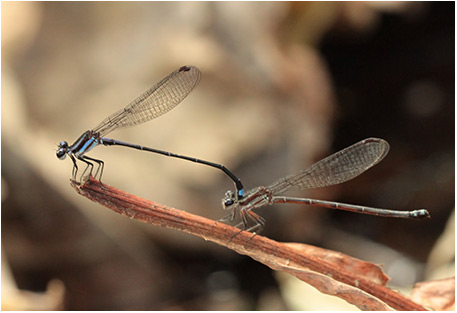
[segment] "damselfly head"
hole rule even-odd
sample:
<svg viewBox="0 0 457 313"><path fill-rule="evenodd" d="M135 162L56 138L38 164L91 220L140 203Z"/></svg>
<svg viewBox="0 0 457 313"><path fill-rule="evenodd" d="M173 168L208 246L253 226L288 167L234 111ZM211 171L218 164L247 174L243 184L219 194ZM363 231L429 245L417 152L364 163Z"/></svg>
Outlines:
<svg viewBox="0 0 457 313"><path fill-rule="evenodd" d="M234 205L236 200L236 197L232 190L230 190L226 192L225 196L222 201L222 205L224 210L228 210L231 209L232 205Z"/></svg>
<svg viewBox="0 0 457 313"><path fill-rule="evenodd" d="M56 150L56 155L59 159L63 160L66 157L68 149L68 143L64 141L60 142L60 143L58 147L58 150Z"/></svg>

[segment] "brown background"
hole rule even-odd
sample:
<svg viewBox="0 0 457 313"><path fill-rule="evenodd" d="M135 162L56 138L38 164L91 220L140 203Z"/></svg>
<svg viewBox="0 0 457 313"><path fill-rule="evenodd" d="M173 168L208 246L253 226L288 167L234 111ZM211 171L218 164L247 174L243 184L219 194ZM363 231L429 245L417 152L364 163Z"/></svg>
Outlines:
<svg viewBox="0 0 457 313"><path fill-rule="evenodd" d="M339 186L290 194L378 207L408 210L423 207L429 209L433 219L421 222L389 219L285 204L256 211L268 220L263 235L282 241L302 242L340 251L384 266L394 289L411 288L413 282L452 275L454 243L439 239L454 208L454 3L437 3L256 2L250 3L208 2L64 2L2 2L2 275L3 308L25 309L112 310L183 310L340 309L345 308L300 288L288 277L282 276L248 258L193 237L170 230L151 227L116 215L78 195L69 186L72 164L70 160L59 161L54 154L59 141L73 142L79 135L122 107L173 70L185 64L197 66L203 74L200 84L177 108L156 120L137 127L113 132L108 137L192 156L224 164L241 178L247 189L266 184L301 169L334 152L367 137L385 138L392 147L385 160L362 176ZM197 164L118 147L98 147L89 154L105 161L104 182L151 200L214 219L224 217L219 201L233 185L220 171ZM452 223L448 230L450 241L454 238Z"/></svg>

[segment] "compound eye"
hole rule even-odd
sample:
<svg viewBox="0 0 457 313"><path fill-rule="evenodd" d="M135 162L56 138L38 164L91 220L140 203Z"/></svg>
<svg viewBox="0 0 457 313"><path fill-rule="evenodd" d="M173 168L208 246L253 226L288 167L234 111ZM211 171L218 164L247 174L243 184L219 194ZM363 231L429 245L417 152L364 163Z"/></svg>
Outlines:
<svg viewBox="0 0 457 313"><path fill-rule="evenodd" d="M64 149L61 148L56 151L56 155L58 158L62 160L66 158L66 153Z"/></svg>
<svg viewBox="0 0 457 313"><path fill-rule="evenodd" d="M59 143L58 150L56 152L56 156L60 159L62 160L65 159L68 150L68 143L65 141L63 141Z"/></svg>
<svg viewBox="0 0 457 313"><path fill-rule="evenodd" d="M227 207L233 205L234 201L231 199L226 199L224 202L224 206Z"/></svg>

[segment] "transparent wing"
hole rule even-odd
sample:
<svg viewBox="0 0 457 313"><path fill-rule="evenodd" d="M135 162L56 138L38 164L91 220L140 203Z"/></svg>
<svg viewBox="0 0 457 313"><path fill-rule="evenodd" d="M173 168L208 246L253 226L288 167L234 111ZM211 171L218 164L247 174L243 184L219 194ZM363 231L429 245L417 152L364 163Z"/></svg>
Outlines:
<svg viewBox="0 0 457 313"><path fill-rule="evenodd" d="M201 75L199 69L193 66L183 66L166 77L142 94L123 109L111 115L104 120L96 127L92 130L103 136L118 128L122 128L140 124L160 116L171 110L181 102L193 89L199 82Z"/></svg>
<svg viewBox="0 0 457 313"><path fill-rule="evenodd" d="M376 138L368 138L348 147L325 158L306 169L278 180L267 187L275 194L284 192L292 188L297 189L310 189L338 184L352 179L364 172L382 160L387 154L389 150L389 145L385 140Z"/></svg>

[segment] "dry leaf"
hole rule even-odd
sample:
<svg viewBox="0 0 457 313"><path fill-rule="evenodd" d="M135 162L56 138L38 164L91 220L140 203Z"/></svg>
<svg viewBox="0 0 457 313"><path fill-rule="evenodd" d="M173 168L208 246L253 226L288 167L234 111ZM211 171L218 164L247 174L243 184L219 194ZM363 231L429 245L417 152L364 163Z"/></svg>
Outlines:
<svg viewBox="0 0 457 313"><path fill-rule="evenodd" d="M329 263L331 263L338 267L345 269L345 270L358 275L377 284L384 285L384 287L390 278L384 273L380 267L372 263L361 260L350 256L343 253L321 248L305 244L297 243L285 243L290 247L297 249L308 255L312 255Z"/></svg>
<svg viewBox="0 0 457 313"><path fill-rule="evenodd" d="M444 279L424 282L416 283L412 292L411 297L412 300L423 305L424 306L437 311L445 310L450 311L455 311L455 277L451 277Z"/></svg>

